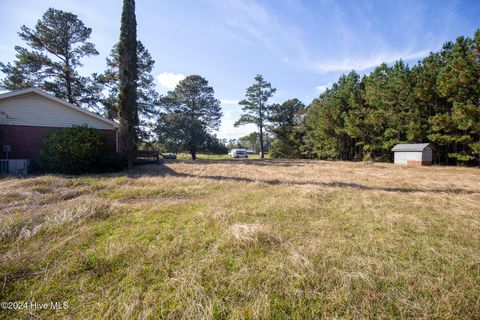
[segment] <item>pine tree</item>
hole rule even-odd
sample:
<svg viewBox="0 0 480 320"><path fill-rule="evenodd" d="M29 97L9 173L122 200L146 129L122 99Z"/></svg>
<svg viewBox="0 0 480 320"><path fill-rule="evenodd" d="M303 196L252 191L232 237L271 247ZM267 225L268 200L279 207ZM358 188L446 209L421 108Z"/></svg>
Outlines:
<svg viewBox="0 0 480 320"><path fill-rule="evenodd" d="M255 78L255 83L246 89L246 99L240 101L239 104L243 106L242 111L244 112L234 126L237 126L251 123L256 125L258 127L260 140L261 158L264 158L264 130L267 123L268 111L268 107L267 103L269 98L271 98L276 91L269 82L265 81L262 75L257 74Z"/></svg>
<svg viewBox="0 0 480 320"><path fill-rule="evenodd" d="M445 62L440 53L432 53L426 57L417 65L412 68L411 76L415 94L416 102L412 109L412 113L415 120L410 122L409 130L409 134L414 137L414 141L421 142L430 142L429 135L433 133L431 121L435 115L447 112L451 107L451 103L445 98L440 95L437 85L437 81L440 71L444 66ZM449 163L448 153L449 148L448 144L441 144L435 143L434 158L438 163Z"/></svg>
<svg viewBox="0 0 480 320"><path fill-rule="evenodd" d="M136 31L135 0L124 0L123 5L121 21L121 26L119 46L119 81L120 79L118 106L118 115L120 124L118 132L119 140L119 149L126 157L129 169L133 168L136 149L136 126L138 122L137 95L137 44Z"/></svg>
<svg viewBox="0 0 480 320"><path fill-rule="evenodd" d="M302 137L300 130L300 126L302 122L305 111L305 105L297 99L290 99L281 104L273 104L269 109L269 121L271 124L269 131L273 133L276 139L272 142L271 157L286 158L296 158L300 157L300 144Z"/></svg>
<svg viewBox="0 0 480 320"><path fill-rule="evenodd" d="M348 132L349 128L346 122L352 111L357 108L360 113L364 111L362 103L360 84L360 78L358 74L352 71L347 75L341 76L338 82L333 84L331 88L321 94L319 98L314 100L309 107L305 120L305 135L304 140L306 144L302 149L306 155L328 159L351 160L358 158L358 147L356 138L363 138L362 131ZM356 123L358 130L360 123Z"/></svg>
<svg viewBox="0 0 480 320"><path fill-rule="evenodd" d="M220 101L214 97L214 89L208 85L208 81L199 75L191 75L179 82L174 91L170 91L161 100L161 105L167 111L160 115L156 131L160 142L175 150L186 150L191 153L192 161L196 159L197 152L203 148L213 139L211 132L219 128L222 114Z"/></svg>
<svg viewBox="0 0 480 320"><path fill-rule="evenodd" d="M86 106L94 108L98 98L98 93L90 78L79 75L77 68L82 66L81 59L90 56L98 54L93 43L86 41L90 38L92 30L86 26L76 15L72 13L50 8L43 15L32 30L24 25L19 33L20 38L25 41L29 48L15 46L17 60L6 64L0 63L0 69L6 76L0 83L1 88L8 90L16 90L31 87L38 87L72 103L81 106Z"/></svg>
<svg viewBox="0 0 480 320"><path fill-rule="evenodd" d="M239 148L243 148L255 151L256 153L260 152L260 142L259 135L257 132L253 132L245 136L238 138L238 144L240 145Z"/></svg>
<svg viewBox="0 0 480 320"><path fill-rule="evenodd" d="M455 43L447 43L442 50L442 54L445 60L445 64L439 73L437 81L437 86L440 96L447 99L451 106L447 111L433 116L430 120L432 125L433 133L429 135L430 139L440 144L449 146L448 156L458 161L467 162L480 161L480 62L478 58L479 38L477 31L474 39L462 37L458 37Z"/></svg>
<svg viewBox="0 0 480 320"><path fill-rule="evenodd" d="M137 105L139 117L139 121L136 125L138 129L137 136L143 141L149 140L150 136L150 132L153 124L152 120L158 113L159 101L160 97L156 90L156 85L152 73L155 62L148 51L139 40L137 43L137 62L138 68L137 93ZM111 51L110 55L107 59L107 70L101 74L96 76L97 82L101 84L107 93L101 100L106 116L114 120L118 119L119 71L119 65L120 61L119 54L119 47L117 43Z"/></svg>
<svg viewBox="0 0 480 320"><path fill-rule="evenodd" d="M308 109L303 125L305 132L301 148L304 156L328 159L358 159L357 154L363 153L363 158L384 161L392 160L391 148L398 143L434 142L435 162L445 164L459 163L480 164L480 30L476 30L474 38L458 37L455 43L447 42L439 53L432 53L411 69L400 60L390 67L385 64L380 65L370 74L361 79L353 73L348 76L342 76L332 87L312 102Z"/></svg>

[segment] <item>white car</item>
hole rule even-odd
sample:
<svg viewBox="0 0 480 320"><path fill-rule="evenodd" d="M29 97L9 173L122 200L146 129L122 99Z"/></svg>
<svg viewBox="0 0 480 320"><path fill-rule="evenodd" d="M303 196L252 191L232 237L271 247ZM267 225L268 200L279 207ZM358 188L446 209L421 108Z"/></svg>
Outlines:
<svg viewBox="0 0 480 320"><path fill-rule="evenodd" d="M232 157L235 158L248 158L248 154L246 150L244 149L233 149L231 152Z"/></svg>

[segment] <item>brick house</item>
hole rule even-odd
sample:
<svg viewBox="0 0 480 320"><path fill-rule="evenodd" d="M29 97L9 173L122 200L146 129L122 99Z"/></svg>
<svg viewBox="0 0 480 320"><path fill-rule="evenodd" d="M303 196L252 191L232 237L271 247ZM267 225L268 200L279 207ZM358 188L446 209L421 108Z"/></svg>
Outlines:
<svg viewBox="0 0 480 320"><path fill-rule="evenodd" d="M49 130L83 125L100 130L105 134L107 141L106 152L117 152L117 133L118 123L93 113L56 97L37 88L29 88L21 90L0 94L0 159L22 159L31 160L37 158L42 138Z"/></svg>

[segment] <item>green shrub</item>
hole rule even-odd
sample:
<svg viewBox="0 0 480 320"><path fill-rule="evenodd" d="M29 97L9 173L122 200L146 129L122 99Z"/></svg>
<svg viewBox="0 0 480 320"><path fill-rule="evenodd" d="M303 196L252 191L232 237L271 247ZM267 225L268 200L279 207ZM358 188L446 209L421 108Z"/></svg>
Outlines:
<svg viewBox="0 0 480 320"><path fill-rule="evenodd" d="M82 126L79 127L65 128L49 131L43 138L38 159L38 165L40 170L46 172L55 172L71 174L78 174L92 172L111 171L110 166L120 170L121 157L113 155L105 154L106 139L103 133L99 130Z"/></svg>

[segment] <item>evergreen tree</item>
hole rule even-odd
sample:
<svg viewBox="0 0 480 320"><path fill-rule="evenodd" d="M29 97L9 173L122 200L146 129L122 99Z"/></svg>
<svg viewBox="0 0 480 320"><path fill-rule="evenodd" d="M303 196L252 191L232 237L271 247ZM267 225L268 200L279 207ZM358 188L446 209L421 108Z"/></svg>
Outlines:
<svg viewBox="0 0 480 320"><path fill-rule="evenodd" d="M179 82L174 91L170 91L161 100L161 105L167 110L160 116L156 130L160 142L175 150L187 150L191 153L192 160L196 160L196 155L208 142L212 140L211 132L219 128L222 113L219 100L214 97L214 89L208 85L208 81L199 75L191 75Z"/></svg>
<svg viewBox="0 0 480 320"><path fill-rule="evenodd" d="M237 139L229 139L226 143L226 145L229 150L238 148L242 148L242 147L239 143ZM1 131L0 133L1 135Z"/></svg>
<svg viewBox="0 0 480 320"><path fill-rule="evenodd" d="M274 135L275 139L272 144L271 156L281 158L296 158L300 157L300 145L302 138L302 134L300 130L300 126L302 122L305 111L305 105L297 99L290 99L281 104L274 104L270 107L269 114L269 121L272 124L270 130Z"/></svg>
<svg viewBox="0 0 480 320"><path fill-rule="evenodd" d="M477 30L474 39L459 36L454 44L448 43L444 46L442 53L445 59L445 63L438 76L437 85L440 96L447 99L450 104L451 108L445 112L434 115L431 119L433 133L429 135L430 139L442 145L450 145L448 157L465 162L480 161L480 62L478 58L479 38L479 30Z"/></svg>
<svg viewBox="0 0 480 320"><path fill-rule="evenodd" d="M93 43L87 41L90 37L92 30L86 26L75 14L51 8L50 7L43 15L32 30L24 25L19 33L20 38L25 41L29 48L15 46L17 60L12 63L0 63L0 69L6 76L0 83L1 89L14 90L31 87L38 87L72 103L81 106L86 106L94 108L98 100L99 94L90 78L79 75L77 68L82 66L81 58L98 54Z"/></svg>
<svg viewBox="0 0 480 320"><path fill-rule="evenodd" d="M415 104L413 89L410 82L409 68L400 60L395 63L393 67L388 67L385 63L374 70L365 80L365 103L369 112L367 118L368 124L376 129L370 138L370 143L365 145L375 156L383 160L391 160L391 149L394 145L414 140L413 137L407 137L409 121L411 118L410 109Z"/></svg>
<svg viewBox="0 0 480 320"><path fill-rule="evenodd" d="M330 159L350 160L359 158L358 154L363 154L363 158L384 161L392 160L391 148L398 143L434 142L435 162L450 164L455 163L480 164L480 30L476 30L474 38L458 37L455 43L447 42L439 53L432 53L411 69L400 60L390 67L385 64L380 65L370 74L361 79L353 72L346 76L342 76L331 88L314 100L309 107L303 123L304 136L301 148L303 156Z"/></svg>
<svg viewBox="0 0 480 320"><path fill-rule="evenodd" d="M445 63L440 53L433 53L428 56L420 63L412 68L411 75L415 94L416 102L412 108L412 113L416 121L412 121L410 128L410 132L415 138L415 142L420 142L431 141L428 136L433 133L431 121L434 115L446 113L451 107L451 103L445 98L440 95L437 85L437 81L439 74ZM440 163L449 163L448 153L449 148L448 144L440 144L436 143L434 151L434 159Z"/></svg>
<svg viewBox="0 0 480 320"><path fill-rule="evenodd" d="M138 123L137 94L137 42L136 31L135 0L124 0L123 5L121 21L121 26L119 46L119 84L118 115L120 124L118 132L119 140L119 149L126 157L129 169L133 168L136 149L136 127Z"/></svg>
<svg viewBox="0 0 480 320"><path fill-rule="evenodd" d="M143 141L149 140L149 134L153 123L151 119L158 114L159 100L159 95L156 91L156 86L152 73L155 62L148 51L139 40L137 43L137 64L138 68L137 93L137 107L139 115L139 121L136 125L138 129L137 136ZM105 97L101 100L103 106L106 114L110 119L117 120L118 116L119 75L119 65L120 61L118 44L116 44L111 51L110 55L107 59L107 70L96 77L97 81L106 89L107 93Z"/></svg>
<svg viewBox="0 0 480 320"><path fill-rule="evenodd" d="M238 143L241 149L242 148L252 150L256 152L260 152L260 140L259 135L257 132L253 132L249 134L238 139Z"/></svg>
<svg viewBox="0 0 480 320"><path fill-rule="evenodd" d="M223 140L225 139L219 139L216 135L212 134L208 134L206 138L205 142L201 148L200 147L200 151L205 153L208 154L221 154L223 155L228 153L228 149L226 145L226 141Z"/></svg>
<svg viewBox="0 0 480 320"><path fill-rule="evenodd" d="M309 107L305 120L305 132L303 151L307 156L319 157L326 159L352 160L358 158L358 143L357 138L363 138L363 131L359 131L360 121L361 112L365 111L362 103L360 77L356 72L352 71L346 76L341 76L338 82L333 84L332 88L321 94L319 98L314 100ZM351 116L352 110L357 110L357 115L356 132L347 126L347 119Z"/></svg>
<svg viewBox="0 0 480 320"><path fill-rule="evenodd" d="M268 113L268 107L267 103L269 98L273 96L276 91L269 82L265 81L262 75L257 74L255 78L255 83L246 89L246 99L240 101L239 104L243 106L242 111L244 112L234 126L237 126L251 123L256 125L258 127L260 140L261 158L264 158L264 130L266 125Z"/></svg>

